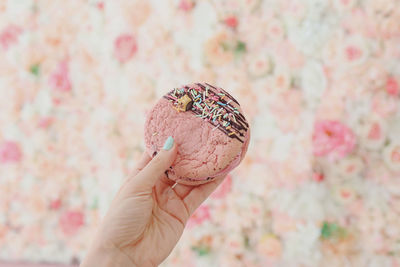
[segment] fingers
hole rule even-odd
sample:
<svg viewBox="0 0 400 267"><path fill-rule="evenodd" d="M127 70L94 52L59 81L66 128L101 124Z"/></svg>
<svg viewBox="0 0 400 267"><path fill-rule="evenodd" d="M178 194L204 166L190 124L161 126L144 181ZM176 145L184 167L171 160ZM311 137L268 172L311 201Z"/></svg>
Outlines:
<svg viewBox="0 0 400 267"><path fill-rule="evenodd" d="M170 190L174 190L175 192L179 197L181 199L185 198L188 194L195 186L192 186L180 184L179 183L175 185L175 181L174 181L170 179L165 176L163 176L160 180L159 189L162 191L169 189Z"/></svg>
<svg viewBox="0 0 400 267"><path fill-rule="evenodd" d="M141 158L130 175L129 176L129 177L133 177L138 173L149 163L152 158L149 156L147 152L144 152Z"/></svg>
<svg viewBox="0 0 400 267"><path fill-rule="evenodd" d="M208 197L219 185L224 179L226 175L218 177L213 181L205 184L203 184L198 186L192 189L189 193L183 200L183 201L188 209L190 214L194 214L193 213Z"/></svg>
<svg viewBox="0 0 400 267"><path fill-rule="evenodd" d="M122 191L129 182L130 178L131 179L140 171L146 166L151 159L147 152L144 152L132 172L124 180L121 187L118 192L117 195Z"/></svg>
<svg viewBox="0 0 400 267"><path fill-rule="evenodd" d="M131 179L130 180L127 185L127 189L131 192L150 192L151 194L152 189L156 182L158 180L164 175L166 170L171 166L174 161L176 157L177 152L177 148L172 137L169 137L166 141L164 145L163 149L160 150L158 154L145 165L142 170L138 172L136 176Z"/></svg>
<svg viewBox="0 0 400 267"><path fill-rule="evenodd" d="M173 189L178 196L182 199L184 199L196 186L185 185L181 184L177 184Z"/></svg>

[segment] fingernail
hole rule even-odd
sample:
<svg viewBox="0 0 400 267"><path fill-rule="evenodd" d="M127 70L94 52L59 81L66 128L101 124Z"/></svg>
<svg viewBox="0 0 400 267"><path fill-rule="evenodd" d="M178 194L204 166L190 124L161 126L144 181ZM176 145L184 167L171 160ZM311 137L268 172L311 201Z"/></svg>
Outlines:
<svg viewBox="0 0 400 267"><path fill-rule="evenodd" d="M163 148L165 150L169 150L173 147L174 141L174 140L170 135L165 142Z"/></svg>

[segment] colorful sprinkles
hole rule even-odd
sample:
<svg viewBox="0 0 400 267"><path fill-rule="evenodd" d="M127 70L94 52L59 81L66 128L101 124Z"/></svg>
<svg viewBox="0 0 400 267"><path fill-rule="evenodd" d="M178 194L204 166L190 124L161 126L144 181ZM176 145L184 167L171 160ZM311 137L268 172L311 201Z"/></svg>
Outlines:
<svg viewBox="0 0 400 267"><path fill-rule="evenodd" d="M184 111L191 111L197 115L195 116L206 120L214 126L213 131L217 129L221 130L230 137L238 139L241 143L245 139L243 138L248 128L248 124L242 114L237 110L239 109L231 104L233 102L239 105L239 103L230 95L226 92L220 93L216 87L206 83L205 84L197 83L197 87L190 87L186 86L179 89L175 88L164 97L173 103L175 109L179 112ZM225 98L229 98L226 102ZM187 106L191 108L186 108Z"/></svg>

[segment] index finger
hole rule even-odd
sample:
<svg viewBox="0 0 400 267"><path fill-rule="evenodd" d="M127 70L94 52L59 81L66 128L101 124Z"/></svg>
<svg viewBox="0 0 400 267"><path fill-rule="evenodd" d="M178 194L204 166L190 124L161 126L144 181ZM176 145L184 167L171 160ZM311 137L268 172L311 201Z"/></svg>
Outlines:
<svg viewBox="0 0 400 267"><path fill-rule="evenodd" d="M188 209L190 215L191 214L209 197L209 196L222 182L225 179L226 175L221 176L216 177L216 179L211 182L194 187L190 192L183 200L183 201Z"/></svg>
<svg viewBox="0 0 400 267"><path fill-rule="evenodd" d="M135 167L132 171L124 180L122 185L117 194L119 194L126 185L130 179L131 179L137 175L150 161L152 159L148 154L146 151L144 151L139 161L136 165Z"/></svg>

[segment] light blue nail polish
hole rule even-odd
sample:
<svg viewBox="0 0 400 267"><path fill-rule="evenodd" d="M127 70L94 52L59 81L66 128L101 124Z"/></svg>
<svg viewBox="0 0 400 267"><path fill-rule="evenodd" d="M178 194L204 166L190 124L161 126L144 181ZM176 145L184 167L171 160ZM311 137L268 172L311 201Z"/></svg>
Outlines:
<svg viewBox="0 0 400 267"><path fill-rule="evenodd" d="M169 150L173 147L174 141L174 140L170 135L166 140L163 147L164 150Z"/></svg>

